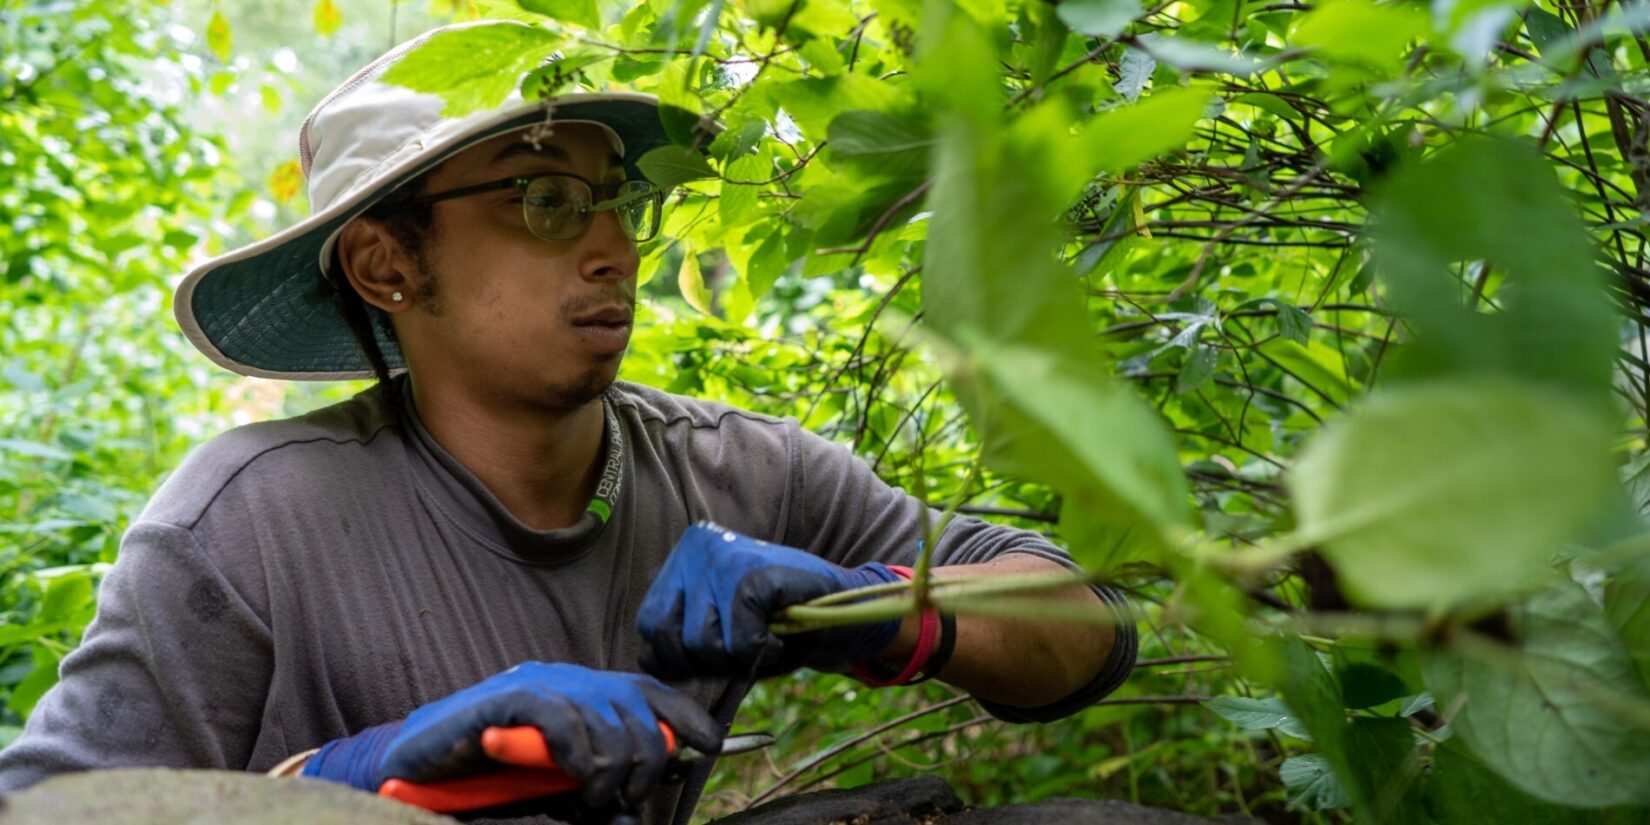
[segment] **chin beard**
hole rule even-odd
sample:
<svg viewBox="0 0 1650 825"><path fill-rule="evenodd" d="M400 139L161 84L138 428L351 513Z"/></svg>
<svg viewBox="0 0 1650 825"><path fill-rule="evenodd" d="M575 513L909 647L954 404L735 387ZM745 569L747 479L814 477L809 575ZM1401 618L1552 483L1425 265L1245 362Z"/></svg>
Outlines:
<svg viewBox="0 0 1650 825"><path fill-rule="evenodd" d="M558 410L569 410L582 407L598 399L615 380L615 374L602 366L590 370L578 378L566 383L549 387L548 392L549 405Z"/></svg>

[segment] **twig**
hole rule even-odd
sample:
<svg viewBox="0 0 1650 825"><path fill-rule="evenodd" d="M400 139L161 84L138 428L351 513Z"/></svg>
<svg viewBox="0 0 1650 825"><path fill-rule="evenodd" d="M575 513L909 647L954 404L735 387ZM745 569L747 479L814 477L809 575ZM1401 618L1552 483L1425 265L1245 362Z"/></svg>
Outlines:
<svg viewBox="0 0 1650 825"><path fill-rule="evenodd" d="M830 758L884 733L916 719L971 701L973 697L965 693L934 705L916 710L874 727L862 734L839 743L815 755L783 777L776 783L752 799L749 807L753 807L772 797L780 790L808 770Z"/></svg>

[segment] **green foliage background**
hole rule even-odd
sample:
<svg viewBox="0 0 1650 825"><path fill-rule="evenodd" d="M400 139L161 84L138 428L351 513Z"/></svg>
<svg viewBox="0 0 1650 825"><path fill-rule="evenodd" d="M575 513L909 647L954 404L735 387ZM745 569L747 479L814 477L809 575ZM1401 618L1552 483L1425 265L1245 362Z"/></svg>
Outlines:
<svg viewBox="0 0 1650 825"><path fill-rule="evenodd" d="M675 185L664 237L644 250L643 315L623 377L797 419L852 446L886 478L937 503L1051 534L1090 570L1127 586L1142 608L1143 664L1128 686L1102 705L1056 725L1003 727L943 686L877 692L831 676L759 685L739 723L782 733L771 755L724 763L700 810L704 818L802 788L936 772L981 806L1064 795L1120 797L1202 813L1250 813L1272 821L1451 822L1642 822L1650 798L1650 544L1645 528L1645 409L1650 390L1644 207L1650 200L1649 6L1635 4L1206 0L1141 5L1137 0L653 0L638 4L488 0L450 8L319 1L306 17L258 4L0 3L0 159L14 176L0 192L4 382L0 400L0 682L12 737L91 616L95 580L148 493L189 447L232 424L305 410L358 390L233 380L192 353L170 323L169 289L190 261L267 233L303 211L287 140L311 101L393 41L446 18L519 18L538 28L487 27L435 42L397 81L446 96L454 109L489 105L519 85L527 95L613 86L641 89L726 127L708 146L693 146L690 122L642 168ZM1028 614L1019 598L939 595L947 610ZM485 50L515 73L454 73L454 58Z"/></svg>

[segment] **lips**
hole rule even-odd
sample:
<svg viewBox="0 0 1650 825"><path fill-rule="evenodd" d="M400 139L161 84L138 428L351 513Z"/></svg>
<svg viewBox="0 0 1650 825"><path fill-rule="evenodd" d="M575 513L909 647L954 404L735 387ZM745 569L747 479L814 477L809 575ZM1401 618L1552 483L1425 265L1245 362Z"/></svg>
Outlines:
<svg viewBox="0 0 1650 825"><path fill-rule="evenodd" d="M578 314L572 318L572 325L577 336L591 349L599 353L612 355L624 351L628 345L632 326L633 308L629 305L611 305Z"/></svg>
<svg viewBox="0 0 1650 825"><path fill-rule="evenodd" d="M611 305L582 313L572 318L572 325L577 326L628 326L632 323L633 315L633 308L629 305Z"/></svg>

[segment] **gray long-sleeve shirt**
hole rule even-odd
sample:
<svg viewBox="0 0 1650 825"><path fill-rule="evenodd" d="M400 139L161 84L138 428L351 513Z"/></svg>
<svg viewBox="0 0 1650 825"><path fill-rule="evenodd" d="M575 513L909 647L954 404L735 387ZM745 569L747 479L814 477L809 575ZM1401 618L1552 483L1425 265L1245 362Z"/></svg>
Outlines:
<svg viewBox="0 0 1650 825"><path fill-rule="evenodd" d="M62 661L61 682L40 700L19 740L0 753L0 793L63 771L145 765L264 771L289 755L380 724L526 660L573 662L596 668L635 671L640 639L633 626L640 600L677 537L694 521L709 520L759 539L804 548L839 564L913 563L923 526L923 504L880 481L863 461L797 424L621 382L606 392L606 465L591 511L573 528L538 532L512 517L480 481L442 448L419 421L403 379L299 418L233 429L196 450L164 484L126 534L118 559L101 586L98 612L81 646ZM1035 534L958 518L935 546L936 564L969 564L1018 551L1068 563L1061 552ZM660 789L645 811L649 823L686 822L709 766L681 784ZM727 724L747 686L719 679L677 684ZM1133 665L1134 629L1124 626L1107 670L1078 698L1083 705L1117 687Z"/></svg>

